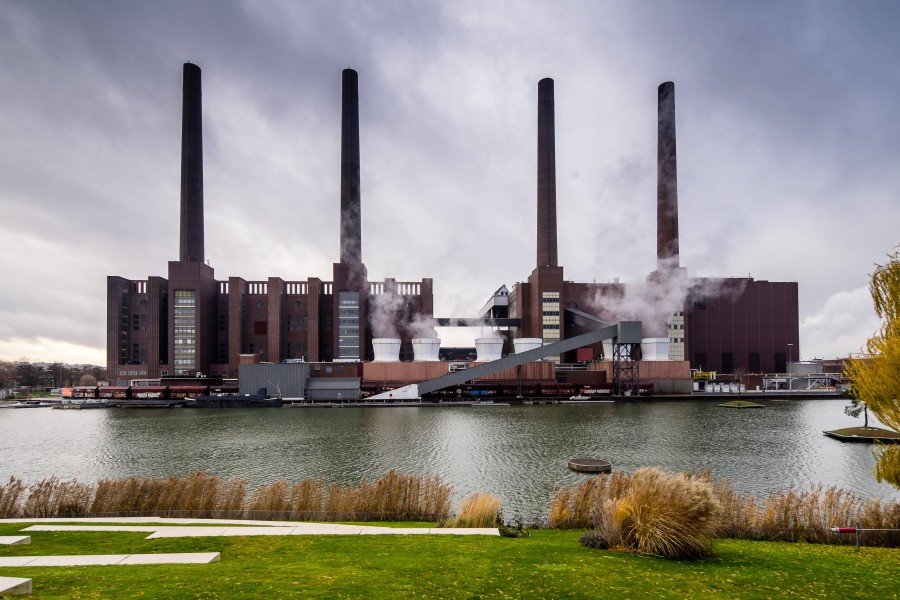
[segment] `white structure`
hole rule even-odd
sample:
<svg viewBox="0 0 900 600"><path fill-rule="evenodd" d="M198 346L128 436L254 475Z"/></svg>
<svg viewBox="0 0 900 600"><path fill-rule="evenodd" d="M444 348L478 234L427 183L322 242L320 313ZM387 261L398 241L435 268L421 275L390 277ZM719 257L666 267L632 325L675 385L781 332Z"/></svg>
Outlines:
<svg viewBox="0 0 900 600"><path fill-rule="evenodd" d="M604 360L608 361L612 361L613 357L613 344L611 339L607 340L603 340L602 344L604 356Z"/></svg>
<svg viewBox="0 0 900 600"><path fill-rule="evenodd" d="M398 338L375 338L372 340L374 356L374 362L399 362L399 354L401 346L401 340Z"/></svg>
<svg viewBox="0 0 900 600"><path fill-rule="evenodd" d="M520 354L524 352L542 347L544 341L540 338L518 338L513 341L515 354Z"/></svg>
<svg viewBox="0 0 900 600"><path fill-rule="evenodd" d="M665 361L669 360L669 338L644 338L641 343L642 361Z"/></svg>
<svg viewBox="0 0 900 600"><path fill-rule="evenodd" d="M412 340L415 362L434 362L439 361L439 353L441 341L440 338L416 338Z"/></svg>
<svg viewBox="0 0 900 600"><path fill-rule="evenodd" d="M504 340L500 337L488 337L486 338L476 338L475 340L477 355L476 362L488 362L501 359L501 357Z"/></svg>

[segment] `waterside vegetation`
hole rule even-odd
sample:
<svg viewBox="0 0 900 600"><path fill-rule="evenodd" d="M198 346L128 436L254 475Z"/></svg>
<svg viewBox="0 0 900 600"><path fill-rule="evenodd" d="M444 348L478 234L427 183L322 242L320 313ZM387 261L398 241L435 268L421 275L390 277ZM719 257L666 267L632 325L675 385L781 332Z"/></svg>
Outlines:
<svg viewBox="0 0 900 600"><path fill-rule="evenodd" d="M0 575L34 578L34 598L209 598L362 597L371 598L559 598L635 597L648 598L767 598L787 596L833 598L889 598L896 594L896 583L900 578L900 549L864 548L858 553L851 547L719 539L714 542L715 557L688 561L672 561L639 554L590 549L578 544L579 530L535 530L530 538L408 535L372 536L304 536L173 538L146 540L142 533L31 532L32 545L0 547L0 555L161 553L166 552L221 552L221 562L205 565L166 565L82 567L2 568ZM0 524L0 535L15 535L28 524Z"/></svg>

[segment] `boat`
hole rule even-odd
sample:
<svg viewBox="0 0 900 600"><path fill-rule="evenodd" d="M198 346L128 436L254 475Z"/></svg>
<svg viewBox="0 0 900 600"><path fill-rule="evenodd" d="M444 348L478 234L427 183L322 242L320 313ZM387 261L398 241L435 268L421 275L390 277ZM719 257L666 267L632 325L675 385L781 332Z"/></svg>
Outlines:
<svg viewBox="0 0 900 600"><path fill-rule="evenodd" d="M197 395L194 399L186 399L184 403L184 407L189 408L252 408L279 407L283 406L283 401L281 397L272 397L267 393L267 388L263 387L258 390L256 394Z"/></svg>
<svg viewBox="0 0 900 600"><path fill-rule="evenodd" d="M0 407L5 408L9 408L13 409L20 408L36 408L41 406L40 404L36 403L23 402L19 402L9 403L0 405Z"/></svg>
<svg viewBox="0 0 900 600"><path fill-rule="evenodd" d="M599 399L595 397L580 394L572 396L568 399L559 401L560 404L578 404L583 403L587 404L602 403L612 403L615 401L611 399Z"/></svg>

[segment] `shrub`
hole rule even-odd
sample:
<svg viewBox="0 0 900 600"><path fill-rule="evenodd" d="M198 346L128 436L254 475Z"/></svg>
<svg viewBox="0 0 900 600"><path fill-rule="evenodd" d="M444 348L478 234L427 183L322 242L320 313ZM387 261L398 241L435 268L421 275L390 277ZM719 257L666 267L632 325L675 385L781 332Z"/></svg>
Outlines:
<svg viewBox="0 0 900 600"><path fill-rule="evenodd" d="M712 555L711 539L716 529L716 512L719 506L709 481L684 474L670 474L656 468L643 468L634 473L629 492L615 504L616 521L621 529L623 545L630 550L672 558L697 558Z"/></svg>
<svg viewBox="0 0 900 600"><path fill-rule="evenodd" d="M583 546L596 549L608 549L610 546L609 542L603 532L597 530L593 530L584 533L580 536L579 541Z"/></svg>

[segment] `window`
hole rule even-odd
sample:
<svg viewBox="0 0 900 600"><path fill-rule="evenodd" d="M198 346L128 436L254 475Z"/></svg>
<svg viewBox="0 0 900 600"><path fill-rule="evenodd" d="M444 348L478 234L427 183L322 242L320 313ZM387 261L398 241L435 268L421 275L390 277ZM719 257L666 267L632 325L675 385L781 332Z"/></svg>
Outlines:
<svg viewBox="0 0 900 600"><path fill-rule="evenodd" d="M196 298L194 290L174 290L174 317L173 330L175 375L187 375L196 371L196 352L195 348L196 338L195 320L196 316Z"/></svg>
<svg viewBox="0 0 900 600"><path fill-rule="evenodd" d="M338 305L339 328L338 359L358 359L360 355L360 332L359 328L360 306L358 292L339 292Z"/></svg>

